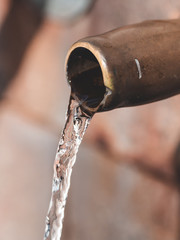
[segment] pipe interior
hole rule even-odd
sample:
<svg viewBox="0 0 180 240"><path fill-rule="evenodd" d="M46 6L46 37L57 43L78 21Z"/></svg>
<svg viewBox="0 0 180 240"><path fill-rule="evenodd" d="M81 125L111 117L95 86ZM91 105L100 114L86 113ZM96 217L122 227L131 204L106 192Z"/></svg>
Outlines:
<svg viewBox="0 0 180 240"><path fill-rule="evenodd" d="M103 99L106 91L106 87L104 86L102 73L101 68L96 58L89 50L85 48L80 47L73 50L70 55L67 64L67 77L69 82L71 86L72 95L77 97L80 102L90 108L94 108L98 106Z"/></svg>

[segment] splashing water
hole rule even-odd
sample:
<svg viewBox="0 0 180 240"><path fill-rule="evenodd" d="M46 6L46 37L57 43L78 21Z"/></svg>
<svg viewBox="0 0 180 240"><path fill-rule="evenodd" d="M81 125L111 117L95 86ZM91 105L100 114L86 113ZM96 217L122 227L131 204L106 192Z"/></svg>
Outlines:
<svg viewBox="0 0 180 240"><path fill-rule="evenodd" d="M46 219L46 224L45 231L44 240L60 240L61 236L64 216L64 211L67 197L70 184L70 179L72 171L72 168L75 162L78 149L88 125L92 117L84 113L81 109L77 101L71 98L70 99L67 114L67 118L63 132L60 140L55 159L54 166L54 173L52 187L52 194L48 212Z"/></svg>

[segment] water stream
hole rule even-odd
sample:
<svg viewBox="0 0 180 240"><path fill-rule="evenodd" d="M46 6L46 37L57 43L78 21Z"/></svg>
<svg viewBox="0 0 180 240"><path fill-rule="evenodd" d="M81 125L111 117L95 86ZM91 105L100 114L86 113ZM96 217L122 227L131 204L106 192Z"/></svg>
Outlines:
<svg viewBox="0 0 180 240"><path fill-rule="evenodd" d="M67 114L67 118L64 129L61 136L58 147L54 163L54 172L52 186L52 193L48 212L46 218L46 224L45 231L44 240L60 240L61 236L64 216L64 211L68 194L68 192L70 185L70 180L73 166L76 160L76 156L78 149L83 137L89 123L92 117L93 116L89 116L82 111L77 101L71 98L70 99Z"/></svg>

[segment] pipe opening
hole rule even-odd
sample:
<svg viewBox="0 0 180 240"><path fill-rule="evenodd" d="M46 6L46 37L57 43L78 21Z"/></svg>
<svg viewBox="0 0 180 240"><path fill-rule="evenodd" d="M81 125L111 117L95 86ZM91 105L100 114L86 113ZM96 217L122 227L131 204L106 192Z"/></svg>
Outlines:
<svg viewBox="0 0 180 240"><path fill-rule="evenodd" d="M67 64L67 77L71 87L72 96L77 99L83 105L89 108L94 108L98 107L98 106L104 98L104 96L106 92L106 87L104 86L102 73L101 68L95 56L87 49L82 47L78 47L72 51L69 57Z"/></svg>

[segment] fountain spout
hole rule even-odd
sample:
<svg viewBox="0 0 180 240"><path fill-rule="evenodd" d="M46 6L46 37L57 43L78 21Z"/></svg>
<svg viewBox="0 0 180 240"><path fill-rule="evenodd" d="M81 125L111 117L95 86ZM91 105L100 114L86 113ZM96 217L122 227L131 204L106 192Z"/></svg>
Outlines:
<svg viewBox="0 0 180 240"><path fill-rule="evenodd" d="M141 23L123 27L114 30L100 35L83 39L75 43L70 49L67 55L66 62L66 67L67 79L71 87L72 96L78 100L86 111L95 112L107 111L115 108L133 106L144 104L167 98L180 93L180 19L175 20L159 21L146 21Z"/></svg>

